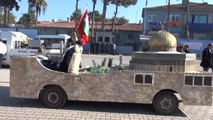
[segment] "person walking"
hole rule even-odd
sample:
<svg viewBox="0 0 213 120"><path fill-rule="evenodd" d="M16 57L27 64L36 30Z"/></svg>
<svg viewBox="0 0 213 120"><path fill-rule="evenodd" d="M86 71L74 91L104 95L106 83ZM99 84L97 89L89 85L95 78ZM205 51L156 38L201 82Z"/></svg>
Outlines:
<svg viewBox="0 0 213 120"><path fill-rule="evenodd" d="M0 37L0 70L3 63L3 58L4 56L7 52L7 48L6 43L5 45Z"/></svg>
<svg viewBox="0 0 213 120"><path fill-rule="evenodd" d="M186 44L183 48L183 51L186 53L191 53L189 50L189 46L187 45Z"/></svg>
<svg viewBox="0 0 213 120"><path fill-rule="evenodd" d="M211 69L213 67L212 64L212 52L213 44L211 43L209 43L207 48L204 49L202 53L202 60L200 64L200 66L204 67L203 68L203 71L208 71L210 67Z"/></svg>
<svg viewBox="0 0 213 120"><path fill-rule="evenodd" d="M113 43L113 55L117 54L116 53L116 45L117 44Z"/></svg>

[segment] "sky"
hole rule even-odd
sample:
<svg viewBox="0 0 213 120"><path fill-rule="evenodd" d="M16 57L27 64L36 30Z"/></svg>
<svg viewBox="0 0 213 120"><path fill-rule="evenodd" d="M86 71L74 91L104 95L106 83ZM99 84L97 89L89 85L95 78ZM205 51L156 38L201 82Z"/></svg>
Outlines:
<svg viewBox="0 0 213 120"><path fill-rule="evenodd" d="M50 21L53 19L57 20L62 19L60 20L65 20L74 12L75 8L76 0L46 0L48 5L46 10L45 15L41 14L38 19L40 21ZM145 0L138 0L137 4L133 6L130 6L126 8L122 7L122 6L118 8L118 17L124 17L129 20L130 23L138 23L142 18L141 16L142 10L145 6ZM17 11L13 10L13 14L16 16L16 20L17 22L22 15L22 14L27 13L28 9L28 5L27 1L29 0L21 0L21 2L19 2L20 7L19 11ZM79 0L79 3L78 8L83 12L86 6L88 5L88 10L91 11L93 6L92 0ZM148 2L147 7L151 7L156 6L166 5L168 0L148 0ZM115 10L115 5L111 4L109 4L107 8L106 18L112 18ZM97 10L102 14L103 9L103 5L102 0L97 0L96 9ZM190 2L195 2L199 3L204 2L208 2L209 4L213 4L213 0L190 0ZM181 3L182 0L171 0L171 4L174 4Z"/></svg>

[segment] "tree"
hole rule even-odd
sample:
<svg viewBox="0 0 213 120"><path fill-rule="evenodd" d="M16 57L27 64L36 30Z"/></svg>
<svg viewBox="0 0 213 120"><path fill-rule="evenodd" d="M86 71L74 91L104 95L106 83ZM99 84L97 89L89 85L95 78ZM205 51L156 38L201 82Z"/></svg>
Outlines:
<svg viewBox="0 0 213 120"><path fill-rule="evenodd" d="M102 16L99 11L95 10L94 13L95 14L94 19L95 22L100 22L102 20ZM89 18L92 18L93 14L93 12L89 12L88 14Z"/></svg>
<svg viewBox="0 0 213 120"><path fill-rule="evenodd" d="M121 6L127 7L131 5L135 5L137 2L137 0L112 0L111 3L116 5L116 9L114 13L114 17L112 21L113 21L111 30L113 31L111 32L114 32L115 20L115 19L117 16L118 11L118 7Z"/></svg>
<svg viewBox="0 0 213 120"><path fill-rule="evenodd" d="M19 10L19 6L17 1L15 0L0 0L0 7L3 7L4 11L4 20L3 21L5 26L8 25L10 17L10 11L14 8L15 8L17 12Z"/></svg>
<svg viewBox="0 0 213 120"><path fill-rule="evenodd" d="M78 4L79 0L76 0L76 6L75 13L79 13L77 12L78 10ZM77 19L78 21L77 17L73 20L75 20L75 30L77 26L76 23L77 25Z"/></svg>
<svg viewBox="0 0 213 120"><path fill-rule="evenodd" d="M3 22L3 10L0 6L0 24L4 23Z"/></svg>
<svg viewBox="0 0 213 120"><path fill-rule="evenodd" d="M31 14L34 10L32 9L34 9L36 4L36 0L28 0L28 14Z"/></svg>
<svg viewBox="0 0 213 120"><path fill-rule="evenodd" d="M36 20L35 25L37 28L37 23L38 17L39 15L40 17L41 11L44 15L47 7L47 4L46 0L36 0L35 11L36 9Z"/></svg>
<svg viewBox="0 0 213 120"><path fill-rule="evenodd" d="M124 17L124 16L116 19L118 20L117 23L120 24L124 24L129 22L129 20L125 18Z"/></svg>
<svg viewBox="0 0 213 120"><path fill-rule="evenodd" d="M32 14L25 13L25 15L24 13L20 19L19 18L19 23L21 23L23 25L28 28L33 24L34 24L36 20L35 21L35 16L36 15Z"/></svg>
<svg viewBox="0 0 213 120"><path fill-rule="evenodd" d="M78 20L81 16L81 11L82 10L78 9L77 10L73 12L71 16L71 20Z"/></svg>
<svg viewBox="0 0 213 120"><path fill-rule="evenodd" d="M15 19L16 17L12 14L14 13L9 13L8 17L9 15L8 20L8 24L14 24L15 23Z"/></svg>
<svg viewBox="0 0 213 120"><path fill-rule="evenodd" d="M102 20L102 31L106 31L104 29L105 23L106 13L107 9L107 5L109 5L109 2L112 0L103 0L103 7Z"/></svg>
<svg viewBox="0 0 213 120"><path fill-rule="evenodd" d="M92 0L93 4L92 18L92 33L91 32L92 36L93 38L94 36L94 27L93 26L94 26L95 12L95 8L97 1L98 0Z"/></svg>

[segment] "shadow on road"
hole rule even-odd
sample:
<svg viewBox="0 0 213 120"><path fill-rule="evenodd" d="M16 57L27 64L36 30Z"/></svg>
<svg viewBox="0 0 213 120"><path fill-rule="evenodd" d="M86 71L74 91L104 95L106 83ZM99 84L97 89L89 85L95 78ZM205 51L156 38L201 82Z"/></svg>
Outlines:
<svg viewBox="0 0 213 120"><path fill-rule="evenodd" d="M151 104L134 104L124 103L126 104L118 103L99 102L84 102L74 101L70 101L62 108L59 109L74 110L90 111L95 112L104 112L115 113L134 114L139 114L144 115L142 114L151 115L158 115L154 110ZM44 108L39 102L38 100L27 99L15 98L10 98L9 95L9 88L0 86L0 106L13 107L21 107L40 108ZM188 117L180 110L179 110L174 114L169 116L182 117Z"/></svg>

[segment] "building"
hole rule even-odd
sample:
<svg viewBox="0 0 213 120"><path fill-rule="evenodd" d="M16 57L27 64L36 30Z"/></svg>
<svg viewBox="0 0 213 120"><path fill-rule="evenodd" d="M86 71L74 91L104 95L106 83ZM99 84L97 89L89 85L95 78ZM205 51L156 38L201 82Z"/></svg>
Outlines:
<svg viewBox="0 0 213 120"><path fill-rule="evenodd" d="M205 2L203 3L199 3L189 2L188 4L188 0L182 0L182 4L178 4L170 5L169 16L168 13L168 5L155 7L143 8L143 12L142 14L144 26L144 31L146 34L150 32L157 31L163 29L167 30L172 33L178 38L187 38L187 27L189 32L189 39L198 39L213 40L213 5L211 5ZM187 7L189 11L187 12ZM168 19L168 15L169 17L169 22ZM188 23L187 21L188 18Z"/></svg>
<svg viewBox="0 0 213 120"><path fill-rule="evenodd" d="M122 46L132 46L137 45L140 41L139 36L141 33L142 26L141 24L131 23L128 23L124 24L116 24L115 27L115 31L113 41L115 41L117 45ZM42 22L38 24L38 34L41 35L45 34L47 35L52 34L50 35L65 34L71 35L71 33L75 31L75 25L74 21L64 21L56 22L52 21L54 22ZM101 32L101 22L95 22L94 25L95 34L97 32ZM112 24L110 23L106 23L105 26L105 32L111 32L111 28ZM90 30L91 28L91 23L90 25ZM134 48L137 49L137 47Z"/></svg>

